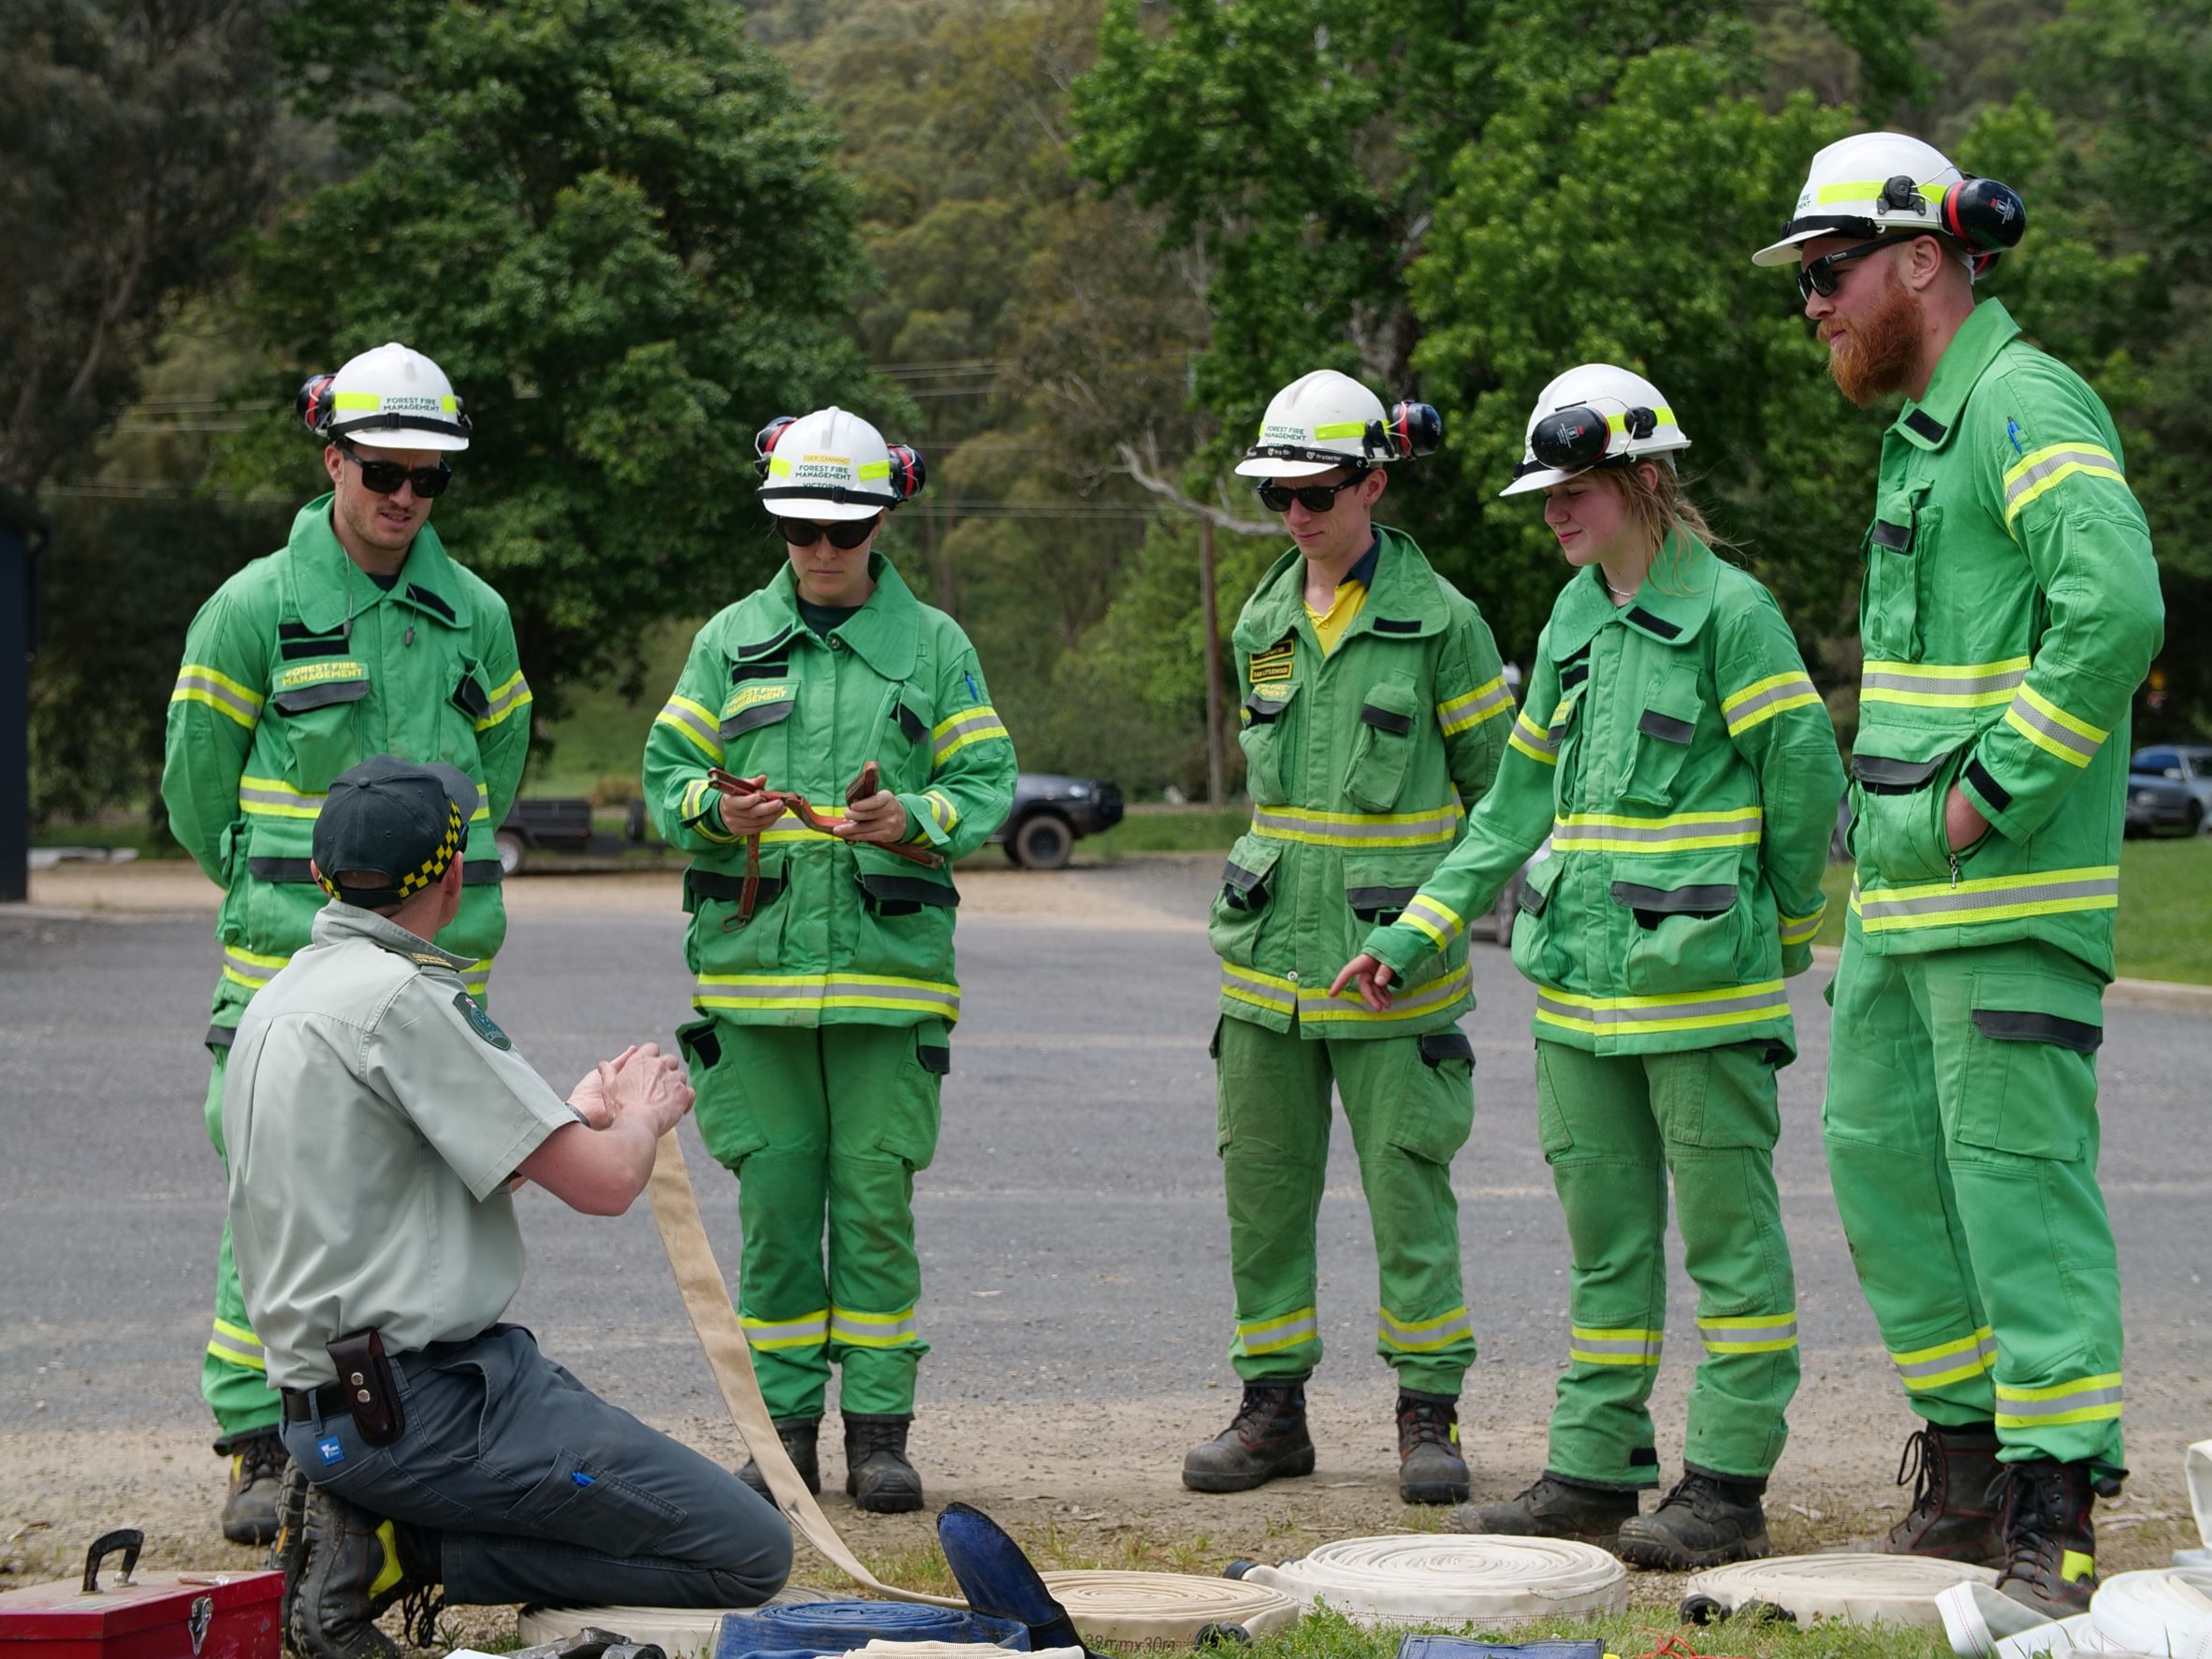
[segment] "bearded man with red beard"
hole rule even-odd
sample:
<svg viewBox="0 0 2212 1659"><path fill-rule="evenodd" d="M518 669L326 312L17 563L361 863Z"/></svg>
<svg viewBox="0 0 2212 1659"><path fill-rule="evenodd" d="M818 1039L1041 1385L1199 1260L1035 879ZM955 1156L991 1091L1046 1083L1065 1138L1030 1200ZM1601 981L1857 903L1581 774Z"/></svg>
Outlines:
<svg viewBox="0 0 2212 1659"><path fill-rule="evenodd" d="M2162 606L2146 518L2126 482L2120 442L2105 407L2078 374L2028 343L2001 301L1975 301L1973 283L2022 237L2025 206L2005 185L1968 176L1920 139L1877 132L1823 149L1781 240L1754 257L1762 265L1797 264L1799 288L1842 393L1860 405L1902 394L1904 405L1885 435L1859 610L1865 661L1851 787L1855 879L1839 970L1824 1130L1833 1186L1857 1273L1920 1427L1908 1445L1916 1500L1886 1548L1999 1566L2001 1593L2049 1619L2083 1611L2097 1582L2092 1505L2122 1479L2122 1339L2116 1251L2096 1173L2100 1131L2095 1058L2113 956L2131 702L2162 640Z"/></svg>

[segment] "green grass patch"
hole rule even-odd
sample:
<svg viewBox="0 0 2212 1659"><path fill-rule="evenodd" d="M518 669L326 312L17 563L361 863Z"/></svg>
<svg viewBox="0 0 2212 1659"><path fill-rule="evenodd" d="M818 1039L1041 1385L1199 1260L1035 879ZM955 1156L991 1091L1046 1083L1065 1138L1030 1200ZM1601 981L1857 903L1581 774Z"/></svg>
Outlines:
<svg viewBox="0 0 2212 1659"><path fill-rule="evenodd" d="M2212 837L2124 841L2120 855L2121 893L2117 933L2117 971L2120 976L2212 984ZM1849 866L1830 866L1822 883L1829 903L1817 943L1841 945L1852 875Z"/></svg>

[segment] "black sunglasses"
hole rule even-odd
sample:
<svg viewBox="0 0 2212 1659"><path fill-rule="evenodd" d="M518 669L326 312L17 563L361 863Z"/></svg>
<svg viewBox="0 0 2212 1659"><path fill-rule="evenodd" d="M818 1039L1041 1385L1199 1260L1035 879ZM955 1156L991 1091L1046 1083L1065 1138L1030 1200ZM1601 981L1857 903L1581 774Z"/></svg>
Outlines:
<svg viewBox="0 0 2212 1659"><path fill-rule="evenodd" d="M1328 513L1333 509L1339 491L1360 485L1367 474L1362 471L1352 477L1332 486L1290 487L1271 480L1255 485L1255 491L1264 507L1277 513L1287 513L1294 501L1315 514Z"/></svg>
<svg viewBox="0 0 2212 1659"><path fill-rule="evenodd" d="M881 514L866 518L825 525L803 519L778 517L776 524L784 540L792 546L801 548L812 546L825 535L833 546L841 550L851 550L866 542L880 522Z"/></svg>
<svg viewBox="0 0 2212 1659"><path fill-rule="evenodd" d="M385 497L394 494L405 484L412 484L415 495L425 500L433 499L444 493L453 478L452 469L442 461L435 467L409 469L395 462L367 459L351 444L341 441L341 452L357 466L364 488L374 494Z"/></svg>
<svg viewBox="0 0 2212 1659"><path fill-rule="evenodd" d="M1797 271L1797 280L1801 300L1808 301L1816 293L1823 297L1832 297L1841 285L1842 274L1840 269L1844 263L1861 258L1886 248L1899 245L1908 239L1892 236L1841 249L1811 261Z"/></svg>

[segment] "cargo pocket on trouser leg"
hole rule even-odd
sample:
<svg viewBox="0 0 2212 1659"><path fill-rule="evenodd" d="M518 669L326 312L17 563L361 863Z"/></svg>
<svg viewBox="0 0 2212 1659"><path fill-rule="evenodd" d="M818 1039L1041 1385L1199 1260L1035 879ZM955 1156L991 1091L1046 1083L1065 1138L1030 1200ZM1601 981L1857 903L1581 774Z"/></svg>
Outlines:
<svg viewBox="0 0 2212 1659"><path fill-rule="evenodd" d="M929 1346L920 1337L917 1314L921 1287L912 1210L913 1176L933 1159L939 1130L941 1081L951 1070L948 1027L935 1020L906 1027L842 1026L824 1031L824 1048L832 1116L828 1219L829 1358L843 1368L840 1408L866 1416L911 1411L916 1366Z"/></svg>
<svg viewBox="0 0 2212 1659"><path fill-rule="evenodd" d="M1770 1472L1787 1438L1784 1412L1798 1385L1799 1365L1793 1269L1780 1212L1771 1157L1780 1128L1776 1070L1783 1045L1761 1041L1645 1057L1646 1073L1672 1173L1686 1268L1699 1293L1697 1325L1703 1354L1690 1394L1685 1460L1699 1468L1751 1479Z"/></svg>
<svg viewBox="0 0 2212 1659"><path fill-rule="evenodd" d="M1950 1129L1947 1153L1975 1276L1997 1353L1994 1382L1999 1430L2005 1441L2062 1461L2121 1462L2119 1285L2111 1229L2095 1174L2100 1143L2094 1055L2103 1038L2102 983L2090 968L2053 947L2026 942L1974 952L1939 982L1931 967L1929 997Z"/></svg>
<svg viewBox="0 0 2212 1659"><path fill-rule="evenodd" d="M1242 1379L1304 1376L1318 1363L1321 1351L1316 1315L1316 1219L1326 1173L1331 1106L1327 1044L1226 1016L1215 1029L1216 1089L1215 1143L1221 1160L1236 1319L1228 1356Z"/></svg>
<svg viewBox="0 0 2212 1659"><path fill-rule="evenodd" d="M1449 1164L1470 1133L1473 1111L1473 1048L1460 1030L1449 1028L1421 1036L1330 1043L1331 1057L1354 1130L1375 1243L1379 1285L1376 1352L1396 1370L1403 1388L1455 1395L1477 1349L1463 1299L1456 1199L1450 1187Z"/></svg>

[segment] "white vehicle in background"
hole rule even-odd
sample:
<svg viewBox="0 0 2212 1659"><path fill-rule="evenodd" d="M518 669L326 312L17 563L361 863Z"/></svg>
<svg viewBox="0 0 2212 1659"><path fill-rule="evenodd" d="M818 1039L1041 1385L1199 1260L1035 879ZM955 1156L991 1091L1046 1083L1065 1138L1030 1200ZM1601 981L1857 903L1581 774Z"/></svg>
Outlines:
<svg viewBox="0 0 2212 1659"><path fill-rule="evenodd" d="M2135 750L2131 760L2130 774L2147 774L2183 785L2197 807L2192 823L2201 833L2212 830L2212 745L2195 744L2149 745Z"/></svg>

